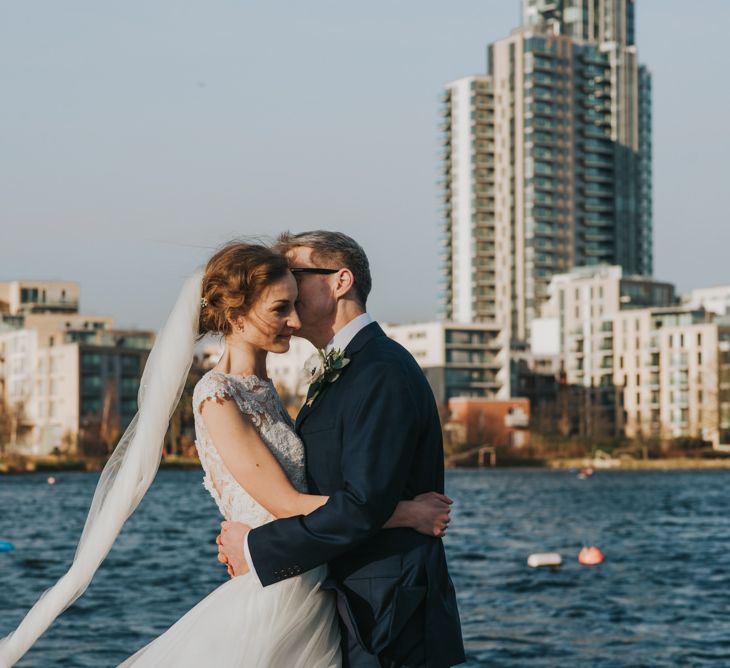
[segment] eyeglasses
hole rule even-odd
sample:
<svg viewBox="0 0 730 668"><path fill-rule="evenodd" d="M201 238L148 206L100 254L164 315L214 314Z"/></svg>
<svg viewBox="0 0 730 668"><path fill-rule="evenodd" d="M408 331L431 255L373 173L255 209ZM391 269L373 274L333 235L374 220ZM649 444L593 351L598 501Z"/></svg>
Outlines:
<svg viewBox="0 0 730 668"><path fill-rule="evenodd" d="M295 268L290 268L291 273L296 274L330 274L337 273L339 269L324 268L312 267L297 267Z"/></svg>

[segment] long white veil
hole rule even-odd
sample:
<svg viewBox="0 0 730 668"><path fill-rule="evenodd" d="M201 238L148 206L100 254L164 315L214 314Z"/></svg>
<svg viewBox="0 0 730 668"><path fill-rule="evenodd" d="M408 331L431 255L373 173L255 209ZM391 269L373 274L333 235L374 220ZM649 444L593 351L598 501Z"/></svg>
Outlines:
<svg viewBox="0 0 730 668"><path fill-rule="evenodd" d="M203 270L200 269L186 281L170 314L151 351L142 376L138 402L138 411L121 438L100 476L86 521L71 567L50 589L46 590L26 615L16 630L0 641L0 668L8 668L20 659L55 619L85 591L97 569L108 553L125 522L135 509L151 484L158 470L164 438L171 416L181 397L192 361L194 346L198 331Z"/></svg>

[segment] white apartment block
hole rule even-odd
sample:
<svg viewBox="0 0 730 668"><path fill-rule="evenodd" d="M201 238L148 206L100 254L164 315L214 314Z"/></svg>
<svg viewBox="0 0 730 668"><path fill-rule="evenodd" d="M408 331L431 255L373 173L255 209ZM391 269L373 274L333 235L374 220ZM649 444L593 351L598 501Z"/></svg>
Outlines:
<svg viewBox="0 0 730 668"><path fill-rule="evenodd" d="M569 273L554 275L548 288L548 300L542 308L542 317L534 321L531 342L532 353L537 356L555 358L555 368L562 368L569 384L598 387L612 385L614 372L613 322L616 314L623 310L631 310L647 306L670 306L674 301L674 289L671 284L640 276L625 276L620 266L600 265L596 267L578 268Z"/></svg>
<svg viewBox="0 0 730 668"><path fill-rule="evenodd" d="M725 395L728 388L721 387L721 352L730 342L726 328L717 322L713 322L705 311L674 307L620 312L614 318L614 382L623 389L627 437L696 438L711 442L714 447L721 447L724 437L721 433L722 414L729 412Z"/></svg>
<svg viewBox="0 0 730 668"><path fill-rule="evenodd" d="M11 416L10 445L15 453L44 454L58 450L74 452L82 441L98 437L100 422L104 421L110 430L123 430L136 412L139 382L146 357L154 339L152 332L113 330L113 318L106 316L91 316L78 313L79 284L66 282L15 281L0 284L0 386L0 404Z"/></svg>
<svg viewBox="0 0 730 668"><path fill-rule="evenodd" d="M408 350L422 368L431 386L437 401L441 405L454 397L476 397L500 399L509 399L509 368L508 351L502 344L497 327L486 323L467 324L438 321L399 325L383 324L385 333Z"/></svg>

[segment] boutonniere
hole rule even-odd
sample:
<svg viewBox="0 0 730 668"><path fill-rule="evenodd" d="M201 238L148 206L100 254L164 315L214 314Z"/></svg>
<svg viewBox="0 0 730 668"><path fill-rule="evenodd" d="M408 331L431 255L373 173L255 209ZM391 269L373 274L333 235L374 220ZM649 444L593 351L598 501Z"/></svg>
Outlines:
<svg viewBox="0 0 730 668"><path fill-rule="evenodd" d="M312 394L305 404L310 407L326 383L334 383L340 376L343 369L349 364L350 360L344 356L344 352L336 349L332 349L326 354L324 350L320 349L309 357L305 363L304 367Z"/></svg>

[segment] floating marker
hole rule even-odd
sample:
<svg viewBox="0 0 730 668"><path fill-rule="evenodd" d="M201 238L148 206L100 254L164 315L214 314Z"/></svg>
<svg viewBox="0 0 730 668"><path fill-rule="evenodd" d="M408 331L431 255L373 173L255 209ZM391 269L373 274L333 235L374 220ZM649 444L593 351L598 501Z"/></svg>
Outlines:
<svg viewBox="0 0 730 668"><path fill-rule="evenodd" d="M581 550L578 556L578 562L583 565L591 566L600 564L605 560L605 556L599 548L595 546L584 547Z"/></svg>
<svg viewBox="0 0 730 668"><path fill-rule="evenodd" d="M48 476L47 483L50 485L54 485L56 482L56 478L52 476L50 476L49 478Z"/></svg>
<svg viewBox="0 0 730 668"><path fill-rule="evenodd" d="M529 566L533 568L542 567L558 567L562 565L562 558L560 554L556 553L535 553L530 555L529 556L527 562Z"/></svg>
<svg viewBox="0 0 730 668"><path fill-rule="evenodd" d="M14 546L12 543L4 541L0 541L0 552L8 552L14 550Z"/></svg>

